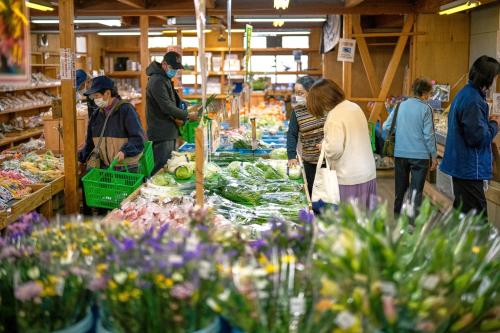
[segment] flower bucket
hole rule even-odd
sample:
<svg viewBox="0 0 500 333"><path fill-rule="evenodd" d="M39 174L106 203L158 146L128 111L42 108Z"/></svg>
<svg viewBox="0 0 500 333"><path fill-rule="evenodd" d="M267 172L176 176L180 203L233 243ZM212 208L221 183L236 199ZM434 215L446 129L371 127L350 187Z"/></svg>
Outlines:
<svg viewBox="0 0 500 333"><path fill-rule="evenodd" d="M90 332L93 327L94 321L94 317L92 311L89 310L84 318L78 322L73 325L66 328L59 330L51 332L53 333L86 333Z"/></svg>
<svg viewBox="0 0 500 333"><path fill-rule="evenodd" d="M192 332L193 333L219 333L221 329L221 325L220 320L221 319L217 318L213 321L213 323L203 329ZM96 333L114 333L104 327L102 322L99 318L98 322L97 320Z"/></svg>

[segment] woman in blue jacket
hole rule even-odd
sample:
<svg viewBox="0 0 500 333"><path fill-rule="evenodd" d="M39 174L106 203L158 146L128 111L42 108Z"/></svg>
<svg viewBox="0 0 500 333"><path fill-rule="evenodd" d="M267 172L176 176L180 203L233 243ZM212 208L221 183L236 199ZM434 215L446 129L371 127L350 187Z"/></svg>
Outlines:
<svg viewBox="0 0 500 333"><path fill-rule="evenodd" d="M484 181L492 179L492 142L497 134L500 123L500 117L490 117L486 100L486 92L492 85L500 69L500 65L494 58L483 56L475 61L470 70L468 83L457 95L452 103L448 117L448 130L446 142L446 148L442 163L440 167L441 171L451 176L453 180L454 202L454 208L460 208L464 214L474 210L478 213L483 213L487 219L487 205L484 190Z"/></svg>

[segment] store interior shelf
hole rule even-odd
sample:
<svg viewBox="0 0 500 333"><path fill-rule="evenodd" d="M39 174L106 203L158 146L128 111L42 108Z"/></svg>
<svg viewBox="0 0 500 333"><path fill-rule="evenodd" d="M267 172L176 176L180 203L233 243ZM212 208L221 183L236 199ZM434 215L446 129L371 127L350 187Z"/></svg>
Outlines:
<svg viewBox="0 0 500 333"><path fill-rule="evenodd" d="M260 53L291 53L295 51L299 50L305 53L314 52L319 52L319 49L309 48L255 48L250 50L253 52ZM123 48L105 48L104 51L106 53L114 53L118 54L123 53L136 53L140 52L140 49L135 47L125 47ZM204 50L207 52L229 52L229 47L209 47ZM155 53L165 53L167 49L163 48L149 48L149 51ZM198 48L191 48L183 48L182 51L186 53L191 53L198 52ZM244 52L247 50L244 48L231 48L231 52Z"/></svg>
<svg viewBox="0 0 500 333"><path fill-rule="evenodd" d="M57 68L61 65L57 64L31 64L32 67L52 67Z"/></svg>
<svg viewBox="0 0 500 333"><path fill-rule="evenodd" d="M32 110L36 110L42 108L51 107L52 105L52 103L48 103L44 104L35 106L24 107L24 108L8 110L4 111L0 111L0 114L5 114L14 113Z"/></svg>
<svg viewBox="0 0 500 333"><path fill-rule="evenodd" d="M131 77L140 76L141 72L139 71L112 71L114 72L110 72L106 73L107 76L114 77Z"/></svg>
<svg viewBox="0 0 500 333"><path fill-rule="evenodd" d="M46 89L56 87L60 87L60 82L57 83L45 84L41 84L34 86L23 86L15 87L17 86L7 87L3 88L5 87L0 86L0 93L5 93L19 91L35 90L40 89Z"/></svg>
<svg viewBox="0 0 500 333"><path fill-rule="evenodd" d="M200 94L186 94L188 95L183 95L184 98L191 99L201 99L202 97L202 95ZM228 95L224 94L219 94L214 98L219 99L226 99ZM207 99L210 95L211 94L207 94Z"/></svg>
<svg viewBox="0 0 500 333"><path fill-rule="evenodd" d="M20 141L41 135L44 133L43 127L39 127L34 129L24 130L20 135L14 136L6 136L5 138L1 139L0 140L0 146L3 146L8 145L12 143Z"/></svg>

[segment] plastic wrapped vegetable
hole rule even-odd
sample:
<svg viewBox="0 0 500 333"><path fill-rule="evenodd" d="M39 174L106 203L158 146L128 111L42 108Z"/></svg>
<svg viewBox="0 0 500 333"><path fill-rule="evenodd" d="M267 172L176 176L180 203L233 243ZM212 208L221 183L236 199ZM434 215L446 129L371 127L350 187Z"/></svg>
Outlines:
<svg viewBox="0 0 500 333"><path fill-rule="evenodd" d="M270 156L272 159L285 160L289 159L288 158L287 156L287 152L286 148L278 148L271 151Z"/></svg>
<svg viewBox="0 0 500 333"><path fill-rule="evenodd" d="M178 180L185 180L190 179L193 175L193 170L189 164L185 164L180 166L175 169L175 178Z"/></svg>
<svg viewBox="0 0 500 333"><path fill-rule="evenodd" d="M263 171L266 179L284 179L285 177L279 173L276 169L262 161L259 161L256 165L256 167Z"/></svg>
<svg viewBox="0 0 500 333"><path fill-rule="evenodd" d="M301 168L302 167L297 166L293 166L289 168L288 173L288 177L293 180L298 180L302 177Z"/></svg>

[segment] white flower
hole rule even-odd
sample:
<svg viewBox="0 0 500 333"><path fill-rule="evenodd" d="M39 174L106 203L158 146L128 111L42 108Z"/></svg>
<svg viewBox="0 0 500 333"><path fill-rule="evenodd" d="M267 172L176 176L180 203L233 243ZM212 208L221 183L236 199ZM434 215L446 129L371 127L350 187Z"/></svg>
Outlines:
<svg viewBox="0 0 500 333"><path fill-rule="evenodd" d="M350 312L346 311L341 311L338 315L335 321L338 326L342 329L347 329L351 327L356 323L356 319Z"/></svg>
<svg viewBox="0 0 500 333"><path fill-rule="evenodd" d="M28 277L32 280L34 280L38 279L40 275L40 272L37 266L30 268L27 272Z"/></svg>
<svg viewBox="0 0 500 333"><path fill-rule="evenodd" d="M431 291L434 290L437 286L440 280L438 276L436 275L427 275L423 277L421 281L421 284L423 288Z"/></svg>
<svg viewBox="0 0 500 333"><path fill-rule="evenodd" d="M123 284L126 280L128 276L129 275L125 272L120 272L113 275L113 279L119 284Z"/></svg>

